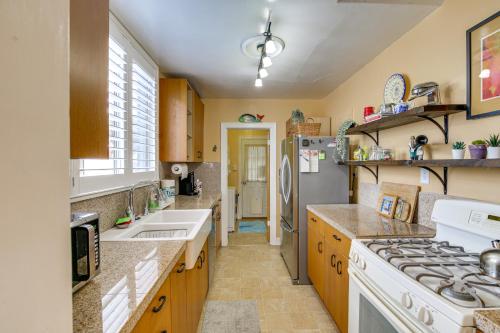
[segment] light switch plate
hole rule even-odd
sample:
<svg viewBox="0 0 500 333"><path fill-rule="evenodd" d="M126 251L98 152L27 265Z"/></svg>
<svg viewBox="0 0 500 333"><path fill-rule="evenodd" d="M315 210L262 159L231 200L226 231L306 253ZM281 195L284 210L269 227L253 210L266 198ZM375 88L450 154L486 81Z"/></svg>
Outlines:
<svg viewBox="0 0 500 333"><path fill-rule="evenodd" d="M420 183L423 184L429 184L430 182L430 180L429 171L425 169L421 168L420 171Z"/></svg>

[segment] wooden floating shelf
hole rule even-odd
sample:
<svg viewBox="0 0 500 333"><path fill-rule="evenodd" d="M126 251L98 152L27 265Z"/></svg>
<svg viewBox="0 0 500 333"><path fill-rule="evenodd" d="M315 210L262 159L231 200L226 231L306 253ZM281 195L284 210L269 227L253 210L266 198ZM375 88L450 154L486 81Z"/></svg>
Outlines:
<svg viewBox="0 0 500 333"><path fill-rule="evenodd" d="M375 161L371 160L361 161L351 160L338 163L342 165L363 166L401 166L434 167L451 167L486 168L500 168L500 159L462 159L458 160L452 159L438 159L434 160L385 160Z"/></svg>
<svg viewBox="0 0 500 333"><path fill-rule="evenodd" d="M340 165L358 166L362 167L371 173L375 178L378 184L379 170L379 166L398 166L417 167L428 170L431 173L442 183L444 195L447 194L448 177L448 168L452 167L469 168L500 168L500 159L462 159L458 160L452 159L438 159L434 160L400 160L360 161L350 160L343 162L339 162ZM434 167L440 167L443 169L442 176L432 169ZM374 169L369 166L375 167Z"/></svg>
<svg viewBox="0 0 500 333"><path fill-rule="evenodd" d="M346 135L368 135L378 146L379 142L379 131L419 122L426 120L431 122L440 129L444 136L445 142L448 143L448 115L466 111L467 107L465 104L441 104L437 105L427 105L413 108L405 112L382 118L378 120L356 126L347 130ZM433 119L439 117L444 117L444 122L443 126ZM376 133L376 138L371 135L370 133Z"/></svg>

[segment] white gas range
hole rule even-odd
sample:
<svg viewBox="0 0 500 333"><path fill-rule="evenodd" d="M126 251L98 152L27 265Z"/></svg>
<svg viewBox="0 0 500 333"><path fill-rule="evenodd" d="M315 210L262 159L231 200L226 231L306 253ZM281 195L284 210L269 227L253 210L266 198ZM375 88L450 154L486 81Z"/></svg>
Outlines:
<svg viewBox="0 0 500 333"><path fill-rule="evenodd" d="M410 239L379 239L369 240L357 239L352 241L349 264L349 333L429 332L458 333L475 332L473 315L475 310L482 308L500 308L500 281L481 274L479 267L479 253L489 247L492 240L500 238L500 205L474 201L452 200L437 200L432 213L432 219L436 224L436 236L432 238Z"/></svg>

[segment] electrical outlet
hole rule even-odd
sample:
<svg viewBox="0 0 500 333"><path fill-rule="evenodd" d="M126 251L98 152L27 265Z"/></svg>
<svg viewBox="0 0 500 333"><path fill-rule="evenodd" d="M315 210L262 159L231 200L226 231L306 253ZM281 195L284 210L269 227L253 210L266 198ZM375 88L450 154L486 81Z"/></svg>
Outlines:
<svg viewBox="0 0 500 333"><path fill-rule="evenodd" d="M429 171L425 169L421 168L420 171L420 183L423 184L429 184L430 182L430 180Z"/></svg>

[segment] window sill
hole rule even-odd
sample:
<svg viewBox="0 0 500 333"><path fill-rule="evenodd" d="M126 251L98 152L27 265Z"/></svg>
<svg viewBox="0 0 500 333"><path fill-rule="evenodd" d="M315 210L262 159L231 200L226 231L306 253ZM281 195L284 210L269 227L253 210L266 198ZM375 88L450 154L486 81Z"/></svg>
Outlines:
<svg viewBox="0 0 500 333"><path fill-rule="evenodd" d="M123 187L119 187L103 190L85 193L80 194L76 195L70 197L70 203L74 203L87 200L104 196L118 193L123 192L130 190L132 186L121 186ZM136 189L141 188L147 186L152 186L149 184L144 184L142 185L136 186Z"/></svg>

